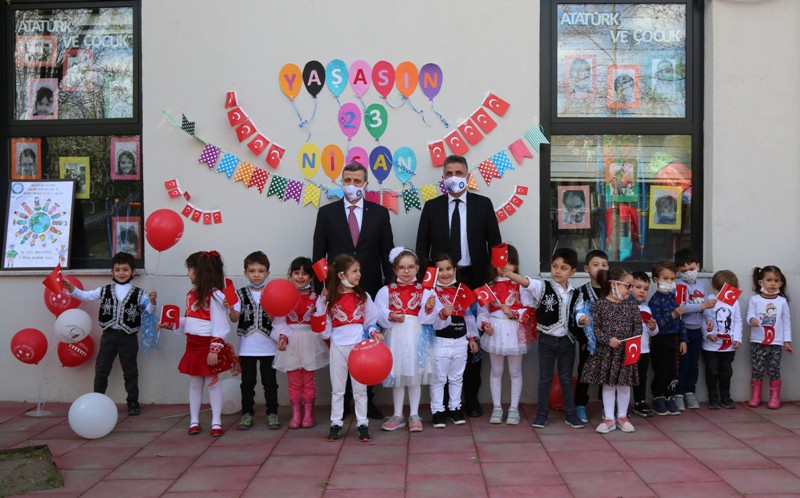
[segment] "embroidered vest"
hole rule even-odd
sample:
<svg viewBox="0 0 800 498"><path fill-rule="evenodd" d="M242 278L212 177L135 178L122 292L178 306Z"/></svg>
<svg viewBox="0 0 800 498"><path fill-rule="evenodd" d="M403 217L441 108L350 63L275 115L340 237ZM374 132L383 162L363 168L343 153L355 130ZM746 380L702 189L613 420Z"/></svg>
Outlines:
<svg viewBox="0 0 800 498"><path fill-rule="evenodd" d="M409 315L418 316L422 303L422 297L424 290L422 286L418 283L410 285L400 285L396 283L389 284L389 307L390 311Z"/></svg>
<svg viewBox="0 0 800 498"><path fill-rule="evenodd" d="M497 297L500 304L504 304L513 310L517 310L523 308L520 292L520 285L510 280L501 280L493 283L490 287ZM492 312L500 310L501 308L493 303L491 303L489 307L489 311Z"/></svg>
<svg viewBox="0 0 800 498"><path fill-rule="evenodd" d="M119 329L128 334L135 334L139 332L141 325L141 318L142 312L139 306L143 293L142 289L132 286L122 300L118 300L114 291L114 285L110 284L102 287L100 299L101 300L98 323L103 330L110 328Z"/></svg>
<svg viewBox="0 0 800 498"><path fill-rule="evenodd" d="M578 288L585 303L586 302L593 302L600 298L599 297L596 292L592 286L590 281Z"/></svg>
<svg viewBox="0 0 800 498"><path fill-rule="evenodd" d="M466 336L466 324L464 316L464 311L455 309L451 317L451 324L447 327L443 329L435 331L436 336L444 338L454 339ZM444 306L453 305L457 290L457 284L449 287L436 287L436 292L441 302Z"/></svg>
<svg viewBox="0 0 800 498"><path fill-rule="evenodd" d="M297 303L290 313L286 315L285 319L287 324L299 324L303 323L308 324L315 308L315 304L318 296L314 291L307 293L300 293Z"/></svg>
<svg viewBox="0 0 800 498"><path fill-rule="evenodd" d="M366 305L366 296L360 304L355 292L340 294L336 303L331 306L329 312L331 319L332 327L336 327L351 324L363 324Z"/></svg>
<svg viewBox="0 0 800 498"><path fill-rule="evenodd" d="M238 323L237 335L242 336L248 336L255 332L259 332L265 335L270 336L272 329L272 320L261 307L260 302L253 301L248 286L237 290L237 294L241 304L241 311Z"/></svg>
<svg viewBox="0 0 800 498"><path fill-rule="evenodd" d="M564 326L571 335L570 338L581 331L576 322L574 316L575 305L579 296L579 292L573 289L569 298L569 303L563 303L561 293L555 289L549 280L544 280L545 288L540 300L537 310L537 329L541 332L547 332L557 327Z"/></svg>

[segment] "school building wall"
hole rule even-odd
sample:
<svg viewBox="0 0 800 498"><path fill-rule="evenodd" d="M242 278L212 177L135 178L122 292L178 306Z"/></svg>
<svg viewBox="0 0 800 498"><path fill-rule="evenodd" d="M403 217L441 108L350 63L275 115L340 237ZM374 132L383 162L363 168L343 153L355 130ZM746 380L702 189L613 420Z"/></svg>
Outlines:
<svg viewBox="0 0 800 498"><path fill-rule="evenodd" d="M490 89L511 104L508 114L497 118L499 126L466 154L472 165L501 150L539 120L539 3L526 0L439 2L422 1L283 2L186 0L144 1L142 8L143 157L146 213L165 207L179 211L184 205L167 197L162 182L176 177L198 207L223 210L223 224L206 225L187 222L182 240L173 248L160 254L147 247L146 266L134 282L141 287L159 291L159 304L183 304L189 285L183 262L191 251L218 249L237 285L244 285L241 261L251 250L265 250L272 263L272 277L282 277L294 256L310 255L316 208L266 197L196 163L203 145L175 127L164 113L179 119L182 113L197 123L196 134L223 149L263 166L236 138L223 105L226 92L237 91L239 102L261 130L287 150L276 174L301 180L296 151L308 140L321 148L330 143L345 147L345 140L336 123L337 103L326 88L318 95L316 115L307 132L298 126L299 118L277 84L280 68L289 61L302 67L309 60L379 61L440 64L444 83L434 105L454 126L477 109ZM800 101L796 82L800 80L800 2L785 0L739 2L718 0L705 2L704 267L709 270L733 269L746 289L741 302L743 314L751 294L749 273L755 265L778 264L786 274L795 324L800 316L800 262L795 254L800 241L797 159L800 155ZM46 358L36 367L19 363L6 346L0 364L0 400L69 402L92 389L93 360L77 368L61 368L57 358L52 316L42 304L42 274L3 273L0 278L4 309L0 341L8 344L15 331L31 326L46 332L50 345ZM479 179L480 192L499 204L506 201L517 183L531 188L523 208L500 225L503 238L519 247L523 272L536 277L539 258L538 156L488 187ZM426 144L447 134L419 90L411 98L416 108L424 110L429 127L410 108L389 109L389 124L381 143L394 150L403 145L413 148L419 160L415 186L433 182L442 174L429 163ZM166 331L161 336L161 349L139 359L141 402L186 403L188 378L176 372L184 347L183 338ZM400 213L391 215L395 244L414 247L419 211L404 214L401 202ZM735 358L733 390L737 401L749 396L749 347L746 343ZM800 399L800 359L783 356L784 399ZM538 383L536 344L524 361L523 403L535 401ZM71 271L90 289L108 282L110 271ZM125 398L118 364L111 375L108 394L119 403ZM308 119L314 102L303 89L295 101L299 112ZM319 400L327 400L330 387L326 368L318 371ZM370 150L377 144L362 129L352 143ZM481 398L488 403L488 364L485 360ZM287 403L285 375L279 376L281 403ZM374 87L363 98L367 104L378 101ZM97 302L81 305L95 319ZM379 389L379 402L391 401L389 390ZM342 93L342 102L355 101L349 88ZM385 185L397 189L400 183L392 176ZM396 106L400 99L394 91L388 99ZM702 373L697 394L705 396ZM96 325L92 335L99 344L100 332ZM581 284L587 276L579 274L573 284ZM233 330L228 340L237 343Z"/></svg>

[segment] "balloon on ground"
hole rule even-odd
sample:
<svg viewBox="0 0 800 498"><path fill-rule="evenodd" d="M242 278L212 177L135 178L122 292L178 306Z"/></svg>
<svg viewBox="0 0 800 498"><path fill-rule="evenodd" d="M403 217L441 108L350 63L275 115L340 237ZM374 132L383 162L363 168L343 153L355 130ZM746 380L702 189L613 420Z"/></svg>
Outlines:
<svg viewBox="0 0 800 498"><path fill-rule="evenodd" d="M87 393L77 398L70 407L68 414L68 422L72 430L79 436L88 439L97 439L103 437L111 432L117 423L118 415L117 407L109 397L100 393Z"/></svg>
<svg viewBox="0 0 800 498"><path fill-rule="evenodd" d="M223 394L222 413L228 415L238 413L242 410L241 398L240 379L236 378L227 378L221 381L222 392Z"/></svg>

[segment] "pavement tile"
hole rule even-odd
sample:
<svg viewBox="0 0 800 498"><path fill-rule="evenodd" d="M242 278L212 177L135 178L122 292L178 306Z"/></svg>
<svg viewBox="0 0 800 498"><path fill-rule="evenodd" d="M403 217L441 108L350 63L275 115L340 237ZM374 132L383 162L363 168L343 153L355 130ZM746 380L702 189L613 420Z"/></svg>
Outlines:
<svg viewBox="0 0 800 498"><path fill-rule="evenodd" d="M776 469L717 469L716 471L722 478L739 492L748 495L752 493L774 494L779 493L796 494L800 488L800 479L796 476L784 469L780 468Z"/></svg>
<svg viewBox="0 0 800 498"><path fill-rule="evenodd" d="M291 477L308 477L316 479L318 481L327 480L330 475L336 460L336 455L279 456L272 455L255 476L259 478L264 477L282 476Z"/></svg>
<svg viewBox="0 0 800 498"><path fill-rule="evenodd" d="M136 498L147 498L151 497L156 498L160 497L173 483L173 479L160 480L149 477L143 478L144 476L138 479L124 480L104 480L99 482L80 497L89 498L105 498L113 496L125 496L131 494L135 494Z"/></svg>
<svg viewBox="0 0 800 498"><path fill-rule="evenodd" d="M34 446L47 446L52 456L60 456L81 446L86 443L86 440L80 439L31 439L15 445L16 448Z"/></svg>
<svg viewBox="0 0 800 498"><path fill-rule="evenodd" d="M646 485L634 471L620 471L618 472L592 472L567 474L564 478L573 496L578 497L600 498L609 497L616 498L622 496L634 496L638 497L655 496L654 492Z"/></svg>
<svg viewBox="0 0 800 498"><path fill-rule="evenodd" d="M712 448L688 449L689 452L702 463L713 470L726 469L746 469L777 468L778 465L752 449L747 447L741 448L728 448L724 449Z"/></svg>
<svg viewBox="0 0 800 498"><path fill-rule="evenodd" d="M458 479L453 479L453 475L445 475L441 476L431 475L409 475L406 482L406 496L417 498L461 498L468 497L473 498L488 497L486 488L482 475L473 473L468 475L459 475Z"/></svg>
<svg viewBox="0 0 800 498"><path fill-rule="evenodd" d="M39 433L51 427L66 421L65 417L54 416L42 417L30 417L23 414L21 416L17 416L3 423L0 427L0 433L11 432L30 432Z"/></svg>
<svg viewBox="0 0 800 498"><path fill-rule="evenodd" d="M178 435L162 435L145 446L135 455L139 456L192 456L197 457L207 449L209 445L213 443L215 438L211 438L208 433L209 428L205 427L203 432L197 435L190 436L183 432Z"/></svg>
<svg viewBox="0 0 800 498"><path fill-rule="evenodd" d="M422 453L415 456L408 461L407 475L446 475L480 473L480 468L478 465L479 461L475 454L455 453Z"/></svg>
<svg viewBox="0 0 800 498"><path fill-rule="evenodd" d="M108 475L106 479L119 479L123 480L138 479L142 479L144 475L149 479L170 479L174 480L180 477L195 460L193 457L134 457L129 459L123 463Z"/></svg>
<svg viewBox="0 0 800 498"><path fill-rule="evenodd" d="M380 495L380 498L405 498L405 491L401 489L347 489L339 490L332 486L325 488L324 495L325 498L335 498L339 497L344 498L375 498L376 495Z"/></svg>
<svg viewBox="0 0 800 498"><path fill-rule="evenodd" d="M607 438L595 433L592 429L584 429L581 433L558 434L545 434L540 432L538 436L547 451L591 451L595 450L614 451ZM543 431L547 431L546 427Z"/></svg>
<svg viewBox="0 0 800 498"><path fill-rule="evenodd" d="M519 442L517 443L477 443L478 451L478 457L481 462L487 462L491 463L500 462L518 462L549 461L550 459L542 444L538 443Z"/></svg>
<svg viewBox="0 0 800 498"><path fill-rule="evenodd" d="M664 459L679 458L690 458L691 456L681 447L671 441L654 441L650 442L645 446L638 442L609 438L610 442L623 458L635 460L650 458ZM608 435L619 435L620 431L616 431Z"/></svg>
<svg viewBox="0 0 800 498"><path fill-rule="evenodd" d="M88 448L106 448L110 447L123 448L140 448L159 437L161 433L155 432L118 432L115 430L103 437L87 441L84 446Z"/></svg>
<svg viewBox="0 0 800 498"><path fill-rule="evenodd" d="M230 445L224 446L211 445L193 464L193 466L217 466L221 467L240 466L260 466L266 461L267 457L272 450L272 446L259 445L235 446Z"/></svg>
<svg viewBox="0 0 800 498"><path fill-rule="evenodd" d="M759 409L753 409L749 408L743 403L737 403L737 409L705 410L696 410L697 414L719 425L732 422L763 422L768 414L765 408L763 411L763 416L759 413ZM662 418L673 418L671 417L659 417Z"/></svg>
<svg viewBox="0 0 800 498"><path fill-rule="evenodd" d="M238 467L191 467L169 488L169 492L192 492L204 494L208 491L241 491L247 488L260 466L240 466Z"/></svg>
<svg viewBox="0 0 800 498"><path fill-rule="evenodd" d="M87 441L87 440L77 435L70 427L66 419L57 425L52 426L45 430L37 434L36 438L43 439L75 439L83 441ZM2 436L3 432L0 432L0 436Z"/></svg>
<svg viewBox="0 0 800 498"><path fill-rule="evenodd" d="M721 424L722 429L738 439L753 438L761 438L784 437L793 435L791 431L780 426L766 421L759 422L737 422Z"/></svg>
<svg viewBox="0 0 800 498"><path fill-rule="evenodd" d="M424 453L467 453L474 454L476 450L474 439L468 435L459 435L450 437L438 437L434 439L411 438L409 442L408 449L409 454Z"/></svg>
<svg viewBox="0 0 800 498"><path fill-rule="evenodd" d="M318 479L294 477L291 480L279 475L279 477L257 477L251 481L247 487L241 495L242 498L262 498L266 496L275 497L294 497L313 498L322 497L326 490L325 484L325 479ZM203 498L209 495L203 494Z"/></svg>
<svg viewBox="0 0 800 498"><path fill-rule="evenodd" d="M337 462L328 480L335 489L363 489L396 488L401 489L405 486L405 466L377 464L341 464Z"/></svg>
<svg viewBox="0 0 800 498"><path fill-rule="evenodd" d="M796 457L800 456L800 436L794 435L779 437L764 437L744 438L740 441L749 446L763 455L767 457Z"/></svg>
<svg viewBox="0 0 800 498"><path fill-rule="evenodd" d="M372 464L379 463L386 464L405 465L407 460L407 452L405 448L400 449L395 445L385 445L382 440L380 443L370 444L366 444L358 442L358 444L347 444L343 445L336 462L346 464Z"/></svg>
<svg viewBox="0 0 800 498"><path fill-rule="evenodd" d="M473 430L473 437L476 442L503 443L510 443L527 442L536 443L540 442L539 438L535 430L529 424L514 426L498 426L487 422L486 426L482 426Z"/></svg>
<svg viewBox="0 0 800 498"><path fill-rule="evenodd" d="M486 485L489 487L496 486L522 486L545 485L563 485L564 481L561 476L552 463L548 461L538 462L534 465L529 462L505 463L482 463L481 465Z"/></svg>
<svg viewBox="0 0 800 498"><path fill-rule="evenodd" d="M800 415L796 412L791 413L783 413L777 414L773 413L770 417L769 421L787 429L793 430L800 429Z"/></svg>
<svg viewBox="0 0 800 498"><path fill-rule="evenodd" d="M705 431L717 429L712 422L712 419L706 417L696 412L703 411L704 410L689 410L681 412L681 416L659 416L651 417L650 420L654 427L669 434L678 431Z"/></svg>
<svg viewBox="0 0 800 498"><path fill-rule="evenodd" d="M489 496L491 498L526 497L549 498L560 498L573 496L566 485L555 485L551 486L492 486L488 488Z"/></svg>
<svg viewBox="0 0 800 498"><path fill-rule="evenodd" d="M631 460L628 463L639 476L648 484L666 482L692 482L719 481L720 479L717 475L699 461L693 458L686 458L684 459L667 459L661 460L653 459Z"/></svg>
<svg viewBox="0 0 800 498"><path fill-rule="evenodd" d="M19 446L28 446L33 439L39 437L40 431L20 431L18 432L0 432L0 448Z"/></svg>
<svg viewBox="0 0 800 498"><path fill-rule="evenodd" d="M343 441L329 442L326 438L327 432L324 434L320 433L318 438L307 438L287 440L285 439L280 440L273 448L272 455L277 456L284 456L293 455L297 456L310 455L338 455L342 448Z"/></svg>
<svg viewBox="0 0 800 498"><path fill-rule="evenodd" d="M132 456L140 450L137 448L88 448L84 445L64 454L54 458L54 462L59 470L65 469L74 470L107 469L114 469L126 461Z"/></svg>
<svg viewBox="0 0 800 498"><path fill-rule="evenodd" d="M667 434L671 439L680 446L685 449L694 448L740 448L745 446L742 442L719 428L704 432L701 438L695 432L674 432Z"/></svg>
<svg viewBox="0 0 800 498"><path fill-rule="evenodd" d="M143 414L139 416L128 416L119 420L113 432L162 432L167 431L179 425L185 430L188 425L189 420L188 415L183 418L168 418L148 417Z"/></svg>
<svg viewBox="0 0 800 498"><path fill-rule="evenodd" d="M242 492L237 490L238 491L202 491L202 498L238 498L242 496ZM189 492L168 492L162 495L165 498L198 498L198 493L194 491ZM264 496L263 489L260 495L248 495L251 496Z"/></svg>
<svg viewBox="0 0 800 498"><path fill-rule="evenodd" d="M715 482L672 482L650 483L650 487L656 492L659 497L672 498L678 496L682 498L726 498L739 495L736 490L726 483L721 481Z"/></svg>
<svg viewBox="0 0 800 498"><path fill-rule="evenodd" d="M773 458L772 460L779 465L800 478L800 458L796 457L780 457L778 458Z"/></svg>
<svg viewBox="0 0 800 498"><path fill-rule="evenodd" d="M81 493L84 492L101 480L110 472L106 469L59 470L64 482L64 487L48 490L43 490L37 493L47 495L51 492L62 493L73 493L73 496L77 496Z"/></svg>
<svg viewBox="0 0 800 498"><path fill-rule="evenodd" d="M631 469L626 462L616 451L605 451L596 450L592 451L550 451L547 453L560 473L587 472L610 471L630 471Z"/></svg>

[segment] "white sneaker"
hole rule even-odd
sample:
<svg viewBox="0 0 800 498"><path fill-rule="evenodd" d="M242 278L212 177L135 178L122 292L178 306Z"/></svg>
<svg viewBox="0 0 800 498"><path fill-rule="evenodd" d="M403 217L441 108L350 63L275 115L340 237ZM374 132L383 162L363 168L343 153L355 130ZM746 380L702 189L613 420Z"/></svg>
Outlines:
<svg viewBox="0 0 800 498"><path fill-rule="evenodd" d="M494 424L501 424L503 421L503 412L502 408L498 407L494 407L492 411L489 421L489 423Z"/></svg>
<svg viewBox="0 0 800 498"><path fill-rule="evenodd" d="M506 421L506 425L518 425L520 422L520 417L519 410L515 408L509 408L508 415Z"/></svg>
<svg viewBox="0 0 800 498"><path fill-rule="evenodd" d="M596 429L596 432L602 434L606 434L612 431L616 430L616 426L613 420L609 419L604 419L604 421L599 424Z"/></svg>

